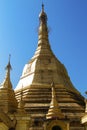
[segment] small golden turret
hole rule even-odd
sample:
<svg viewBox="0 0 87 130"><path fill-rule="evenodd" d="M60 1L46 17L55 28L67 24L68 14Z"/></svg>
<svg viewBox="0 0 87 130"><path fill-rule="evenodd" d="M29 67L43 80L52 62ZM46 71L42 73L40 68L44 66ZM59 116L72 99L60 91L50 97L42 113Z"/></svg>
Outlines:
<svg viewBox="0 0 87 130"><path fill-rule="evenodd" d="M14 89L13 91L12 84L10 78L10 71L12 68L10 62L10 54L9 56L9 60L7 65L5 69L6 69L6 75L4 80L0 86L0 110L1 110L6 113L10 112L11 113L16 112L18 104L16 99L15 96Z"/></svg>
<svg viewBox="0 0 87 130"><path fill-rule="evenodd" d="M7 88L12 89L12 84L10 78L10 71L12 68L10 62L10 54L9 56L9 60L7 66L5 67L6 71L6 75L4 80L2 84L3 88Z"/></svg>
<svg viewBox="0 0 87 130"><path fill-rule="evenodd" d="M64 116L61 111L61 109L60 109L56 98L55 89L54 83L51 84L52 90L52 98L48 112L46 116L46 119L63 119L64 117Z"/></svg>

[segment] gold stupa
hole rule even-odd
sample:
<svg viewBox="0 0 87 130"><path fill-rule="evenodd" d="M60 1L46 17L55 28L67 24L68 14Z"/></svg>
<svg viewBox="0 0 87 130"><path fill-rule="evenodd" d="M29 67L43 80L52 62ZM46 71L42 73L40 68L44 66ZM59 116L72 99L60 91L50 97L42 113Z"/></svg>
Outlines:
<svg viewBox="0 0 87 130"><path fill-rule="evenodd" d="M22 98L25 103L24 107L25 111L29 113L31 115L32 119L38 119L36 120L42 119L46 119L46 114L47 116L49 115L49 111L52 110L50 106L50 102L52 101L51 105L52 104L54 99L52 99L51 93L54 93L54 89L53 91L52 88L51 83L53 82L55 84L56 100L53 102L57 102L55 106L59 108L55 110L58 112L58 109L62 114L59 115L59 119L60 117L60 115L70 120L70 129L76 130L75 129L81 130L79 129L84 127L81 124L80 119L82 116L84 112L84 107L85 105L83 96L80 93L73 85L71 81L67 71L65 67L58 59L54 54L51 48L49 41L49 33L47 25L47 19L48 21L47 15L44 10L44 6L42 3L42 9L39 15L39 20L38 39L38 43L37 48L34 55L24 67L22 74L18 83L15 89L15 92L17 100L19 101L21 93L21 89L23 88L23 93ZM58 118L58 114L57 117Z"/></svg>

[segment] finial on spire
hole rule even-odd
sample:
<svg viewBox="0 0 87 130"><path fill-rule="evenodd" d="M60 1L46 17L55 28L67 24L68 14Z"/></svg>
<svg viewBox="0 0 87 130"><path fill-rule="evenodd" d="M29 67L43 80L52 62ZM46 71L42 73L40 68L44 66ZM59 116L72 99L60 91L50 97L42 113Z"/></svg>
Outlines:
<svg viewBox="0 0 87 130"><path fill-rule="evenodd" d="M42 10L44 13L44 5L42 1Z"/></svg>
<svg viewBox="0 0 87 130"><path fill-rule="evenodd" d="M8 63L5 69L8 70L8 69L11 70L12 68L10 62L11 54L9 54L9 58Z"/></svg>
<svg viewBox="0 0 87 130"><path fill-rule="evenodd" d="M11 55L11 54L9 54L9 61L10 63Z"/></svg>
<svg viewBox="0 0 87 130"><path fill-rule="evenodd" d="M39 16L40 20L40 23L42 23L46 24L47 22L47 16L44 10L44 4L42 2L42 9Z"/></svg>
<svg viewBox="0 0 87 130"><path fill-rule="evenodd" d="M6 75L4 80L2 84L4 88L8 88L12 89L12 84L10 78L10 71L12 68L10 63L10 59L11 55L9 55L8 63L5 68L6 70Z"/></svg>

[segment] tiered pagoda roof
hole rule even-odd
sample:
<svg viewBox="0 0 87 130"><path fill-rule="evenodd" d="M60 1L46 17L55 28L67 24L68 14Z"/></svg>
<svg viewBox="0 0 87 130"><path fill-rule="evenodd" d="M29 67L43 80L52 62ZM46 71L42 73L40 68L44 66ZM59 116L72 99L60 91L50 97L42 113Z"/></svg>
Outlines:
<svg viewBox="0 0 87 130"><path fill-rule="evenodd" d="M52 101L51 93L52 88L51 83L54 82L55 86L56 99L58 103L58 106L63 114L68 118L72 120L74 119L76 120L80 120L80 117L83 115L84 111L84 107L85 105L83 96L80 93L73 85L72 83L65 67L56 57L53 52L50 46L48 34L47 20L47 16L44 10L44 5L42 5L42 9L39 16L39 21L40 21L38 33L38 45L34 55L29 62L25 65L21 76L17 86L16 86L15 90L16 98L19 100L21 96L21 90L23 89L22 99L24 100L25 104L25 110L33 116L31 117L45 117L48 112L50 105L51 99Z"/></svg>

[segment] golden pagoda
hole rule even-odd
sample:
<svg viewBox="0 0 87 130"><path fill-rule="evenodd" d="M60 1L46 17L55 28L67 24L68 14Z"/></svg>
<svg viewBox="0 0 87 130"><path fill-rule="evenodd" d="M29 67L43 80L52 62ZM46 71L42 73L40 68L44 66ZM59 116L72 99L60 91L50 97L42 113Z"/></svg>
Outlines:
<svg viewBox="0 0 87 130"><path fill-rule="evenodd" d="M14 89L13 91L12 84L10 78L10 71L12 67L11 68L10 59L9 57L9 61L5 69L6 69L6 74L5 78L3 82L0 86L0 130L22 130L20 129L26 130L29 124L30 120L30 115L26 113L23 107L23 103L24 104L22 100L22 98L20 98L19 103L18 103L16 99Z"/></svg>
<svg viewBox="0 0 87 130"><path fill-rule="evenodd" d="M52 50L49 41L49 33L47 25L47 19L48 21L47 15L44 10L44 6L42 3L42 9L39 15L39 20L38 39L38 43L37 48L34 55L27 64L25 64L22 74L18 83L15 89L15 92L17 100L19 101L20 96L22 87L23 85L23 100L25 103L24 107L25 111L29 113L30 114L33 121L33 124L31 128L32 130L37 128L38 130L42 128L42 129L46 129L49 128L50 130L54 130L57 126L61 129L57 129L60 130L64 128L60 127L64 125L63 124L64 120L69 121L68 126L70 130L83 130L83 127L80 120L84 112L84 108L85 104L84 102L84 98L80 93L73 85L68 74L66 69L64 65L57 59ZM60 111L59 118L57 114L57 119L55 124L55 119L48 119L49 111L52 111L50 104L51 100L53 104L53 98L50 93L54 93L54 89L53 91L51 85L52 81L55 85L56 98L55 102L59 102L55 104L58 109L56 108L56 112ZM63 121L58 120L58 117L60 120L60 116L64 115ZM64 130L68 129L66 125ZM41 120L42 122L41 126L40 124ZM55 110L53 107L53 111ZM45 127L45 128L42 127L46 126ZM53 92L50 91L52 90ZM57 122L59 121L60 123Z"/></svg>
<svg viewBox="0 0 87 130"><path fill-rule="evenodd" d="M44 6L42 3L42 9L39 15L39 21L38 38L38 42L36 50L34 55L24 67L23 70L22 74L18 83L15 89L16 90L13 90L12 85L10 78L10 69L11 71L10 57L8 63L6 67L6 75L5 79L1 85L0 86L0 130L87 130L86 122L87 120L86 116L87 110L87 106L85 111L85 103L84 98L80 93L73 85L71 81L67 71L65 67L58 59L54 54L51 48L49 40L49 33L47 23L47 19L48 21L47 15L44 10Z"/></svg>
<svg viewBox="0 0 87 130"><path fill-rule="evenodd" d="M0 109L4 111L6 113L10 112L11 113L15 112L17 108L17 106L18 104L16 99L15 96L14 90L12 88L12 84L10 78L10 71L12 68L10 62L10 57L9 55L9 60L7 65L5 69L6 69L6 74L5 78L3 82L0 86Z"/></svg>

